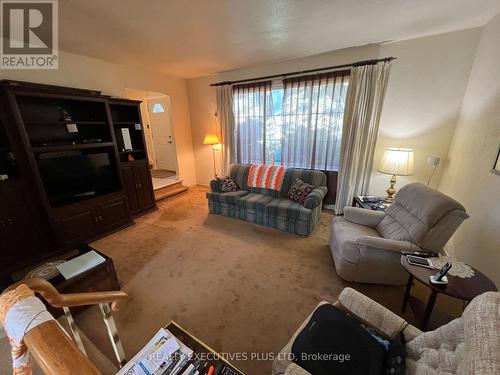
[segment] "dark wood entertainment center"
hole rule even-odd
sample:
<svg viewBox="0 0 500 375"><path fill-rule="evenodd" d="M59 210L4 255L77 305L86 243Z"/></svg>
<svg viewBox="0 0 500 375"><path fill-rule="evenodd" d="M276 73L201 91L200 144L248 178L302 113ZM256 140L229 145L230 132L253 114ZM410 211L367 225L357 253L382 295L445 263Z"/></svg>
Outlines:
<svg viewBox="0 0 500 375"><path fill-rule="evenodd" d="M73 249L79 244L90 242L132 224L132 218L156 209L140 112L139 101L115 98L104 95L99 91L63 87L16 81L2 80L0 84L0 255L1 259L0 278L5 281L11 273Z"/></svg>

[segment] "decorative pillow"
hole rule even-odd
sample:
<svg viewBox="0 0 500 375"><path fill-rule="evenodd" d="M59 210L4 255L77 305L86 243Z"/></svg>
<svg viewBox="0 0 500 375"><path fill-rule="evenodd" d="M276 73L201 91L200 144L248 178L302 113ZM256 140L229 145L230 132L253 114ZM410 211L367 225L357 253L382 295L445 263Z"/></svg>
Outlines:
<svg viewBox="0 0 500 375"><path fill-rule="evenodd" d="M217 180L218 190L221 192L225 192L236 191L240 190L238 186L234 180L228 177L224 177L226 178L217 178Z"/></svg>
<svg viewBox="0 0 500 375"><path fill-rule="evenodd" d="M307 183L306 183L300 179L296 178L293 184L288 192L288 197L293 200L303 205L305 200L314 188L314 186Z"/></svg>

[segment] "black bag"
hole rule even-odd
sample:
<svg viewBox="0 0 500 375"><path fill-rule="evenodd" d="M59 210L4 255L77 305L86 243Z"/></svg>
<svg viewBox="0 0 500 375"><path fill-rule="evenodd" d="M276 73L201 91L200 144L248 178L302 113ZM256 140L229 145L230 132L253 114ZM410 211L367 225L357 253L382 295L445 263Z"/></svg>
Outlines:
<svg viewBox="0 0 500 375"><path fill-rule="evenodd" d="M319 307L313 314L307 325L298 335L292 346L293 362L314 375L379 375L384 372L385 348L357 321L344 312L329 304L325 304Z"/></svg>

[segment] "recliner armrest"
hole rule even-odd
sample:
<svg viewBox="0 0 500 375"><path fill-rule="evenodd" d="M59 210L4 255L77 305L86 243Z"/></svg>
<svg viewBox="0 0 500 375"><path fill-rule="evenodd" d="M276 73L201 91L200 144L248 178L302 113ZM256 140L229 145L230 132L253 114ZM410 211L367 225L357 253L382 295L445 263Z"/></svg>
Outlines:
<svg viewBox="0 0 500 375"><path fill-rule="evenodd" d="M347 287L341 293L338 300L338 307L342 308L350 314L353 315L362 322L369 325L388 337L393 337L400 332L405 333L406 329L411 328L408 331L413 333L413 335L417 335L422 332L417 330L402 318L383 306L357 291L351 288Z"/></svg>
<svg viewBox="0 0 500 375"><path fill-rule="evenodd" d="M327 187L325 186L315 187L311 192L306 198L304 202L304 207L311 209L318 207L321 203L323 199L327 192Z"/></svg>
<svg viewBox="0 0 500 375"><path fill-rule="evenodd" d="M356 244L359 246L369 247L370 248L384 250L400 253L403 251L417 251L421 250L419 247L407 241L402 241L389 239L381 237L365 236L361 236L356 239Z"/></svg>
<svg viewBox="0 0 500 375"><path fill-rule="evenodd" d="M385 215L385 213L381 211L370 210L357 207L351 207L349 206L344 208L344 219L357 224L366 226L374 228L381 222Z"/></svg>

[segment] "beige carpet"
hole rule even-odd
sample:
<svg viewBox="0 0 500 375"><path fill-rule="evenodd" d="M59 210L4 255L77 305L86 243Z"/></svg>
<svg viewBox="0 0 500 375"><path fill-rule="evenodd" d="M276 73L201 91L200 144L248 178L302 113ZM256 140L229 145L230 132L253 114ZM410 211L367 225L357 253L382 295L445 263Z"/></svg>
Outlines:
<svg viewBox="0 0 500 375"><path fill-rule="evenodd" d="M122 310L114 315L128 357L136 353L162 325L174 320L219 352L234 353L261 353L262 358L279 351L304 319L321 300L334 301L345 286L354 287L399 314L404 288L346 283L336 275L328 244L331 214L325 213L314 233L306 238L257 226L235 219L208 214L205 192L206 188L192 187L189 191L160 202L159 210L136 220L136 225L100 240L91 245L113 258L122 287L131 295L131 302ZM112 358L112 353L103 323L100 319L96 308L91 308L77 316L77 322L90 339L107 355ZM234 361L247 374L270 374L271 360ZM440 296L437 304L456 311L461 307L458 302ZM426 298L425 288L419 291ZM406 319L414 320L409 312Z"/></svg>

